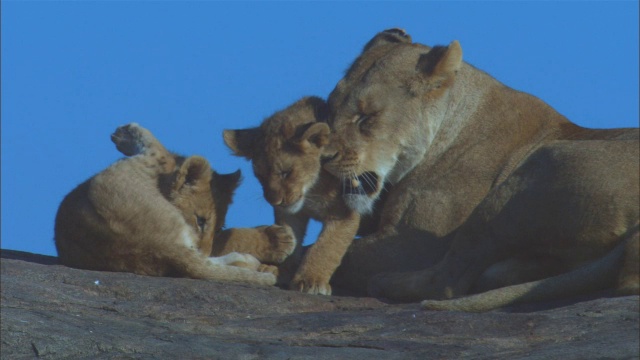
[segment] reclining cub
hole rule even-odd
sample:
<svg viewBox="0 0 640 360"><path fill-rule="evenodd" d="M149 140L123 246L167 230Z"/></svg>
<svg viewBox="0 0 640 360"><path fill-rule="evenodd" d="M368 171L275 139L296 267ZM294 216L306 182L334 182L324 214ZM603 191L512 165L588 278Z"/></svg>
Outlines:
<svg viewBox="0 0 640 360"><path fill-rule="evenodd" d="M305 255L289 286L293 289L313 294L330 295L332 290L329 284L330 279L356 234L360 221L360 215L346 206L341 197L341 185L339 180L321 169L321 160L329 135L329 127L323 122L327 111L325 101L316 97L307 97L266 119L259 127L240 130L224 130L224 141L235 154L252 160L254 172L263 188L265 198L274 208L276 224L291 226L299 245L301 245L310 217L323 222L323 229L316 243L312 245ZM297 251L295 256L300 257L301 251Z"/></svg>
<svg viewBox="0 0 640 360"><path fill-rule="evenodd" d="M232 192L238 185L239 173L222 175L213 172L205 159L197 156L183 158L169 153L149 131L135 124L118 127L111 139L122 153L131 157L122 159L80 185L64 198L58 210L55 227L55 242L61 263L68 266L93 270L130 272L143 275L160 276L172 276L245 282L268 285L276 283L274 274L256 271L261 264L251 255L233 253L220 257L207 257L211 253L214 233L222 227Z"/></svg>

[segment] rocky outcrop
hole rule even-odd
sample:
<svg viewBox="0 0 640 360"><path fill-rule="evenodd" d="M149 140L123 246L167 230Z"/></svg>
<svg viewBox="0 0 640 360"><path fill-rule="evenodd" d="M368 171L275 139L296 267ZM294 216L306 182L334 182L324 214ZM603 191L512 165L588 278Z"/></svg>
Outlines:
<svg viewBox="0 0 640 360"><path fill-rule="evenodd" d="M635 359L639 358L639 297L581 299L570 303L539 304L478 314L422 311L417 304L392 305L370 298L311 296L281 289L185 279L144 277L131 274L85 271L57 265L53 257L3 250L2 254L1 321L1 351L2 359L258 359L451 359L523 358L532 359L595 359L600 358Z"/></svg>

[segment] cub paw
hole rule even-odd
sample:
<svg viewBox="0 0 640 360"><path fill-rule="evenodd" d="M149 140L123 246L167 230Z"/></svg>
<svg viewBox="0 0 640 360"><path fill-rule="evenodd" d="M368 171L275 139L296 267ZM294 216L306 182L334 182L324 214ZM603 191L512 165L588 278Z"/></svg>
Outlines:
<svg viewBox="0 0 640 360"><path fill-rule="evenodd" d="M308 276L304 276L296 275L290 284L290 289L295 290L306 293L316 295L331 295L332 291L331 287L327 279L321 279L320 277Z"/></svg>
<svg viewBox="0 0 640 360"><path fill-rule="evenodd" d="M146 129L135 123L131 123L126 125L118 127L111 136L112 141L120 152L127 156L131 156L139 154L145 151L155 140L152 134Z"/></svg>
<svg viewBox="0 0 640 360"><path fill-rule="evenodd" d="M269 243L268 247L263 255L263 260L266 262L274 263L278 264L283 262L286 258L294 252L297 243L291 228L287 226L272 225L265 228L265 234L267 235Z"/></svg>
<svg viewBox="0 0 640 360"><path fill-rule="evenodd" d="M240 267L245 268L252 270L257 270L262 265L256 258L251 255L234 252L228 254L216 259L225 265Z"/></svg>
<svg viewBox="0 0 640 360"><path fill-rule="evenodd" d="M258 267L257 271L259 272L268 273L272 274L277 277L279 275L279 271L277 267L273 265L262 264Z"/></svg>

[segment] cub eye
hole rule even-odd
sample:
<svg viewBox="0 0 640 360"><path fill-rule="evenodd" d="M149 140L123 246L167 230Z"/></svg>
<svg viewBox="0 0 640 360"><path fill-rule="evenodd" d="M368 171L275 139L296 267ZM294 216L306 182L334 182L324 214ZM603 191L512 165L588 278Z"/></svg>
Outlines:
<svg viewBox="0 0 640 360"><path fill-rule="evenodd" d="M206 218L200 216L196 216L196 222L198 227L201 232L204 232L205 227L207 222Z"/></svg>
<svg viewBox="0 0 640 360"><path fill-rule="evenodd" d="M287 170L286 171L282 171L280 172L280 176L283 180L284 179L288 178L291 174L291 170Z"/></svg>

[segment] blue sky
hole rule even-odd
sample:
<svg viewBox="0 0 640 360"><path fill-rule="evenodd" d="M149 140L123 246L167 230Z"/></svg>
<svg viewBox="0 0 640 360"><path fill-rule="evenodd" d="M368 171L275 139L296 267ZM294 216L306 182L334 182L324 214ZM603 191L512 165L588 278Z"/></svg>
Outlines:
<svg viewBox="0 0 640 360"><path fill-rule="evenodd" d="M305 95L327 96L365 43L379 30L402 26L416 41L430 45L446 44L455 39L461 42L465 60L514 88L538 96L573 121L585 127L637 127L639 116L638 1L488 2L280 2L132 1L8 1L2 1L1 220L1 248L54 255L53 226L57 206L67 192L120 157L108 137L118 125L135 121L150 129L168 148L179 153L204 155L220 173L241 169L245 177L227 217L229 228L273 223L272 213L246 160L231 156L221 139L223 129L257 126L264 118ZM315 240L315 226L307 242Z"/></svg>

